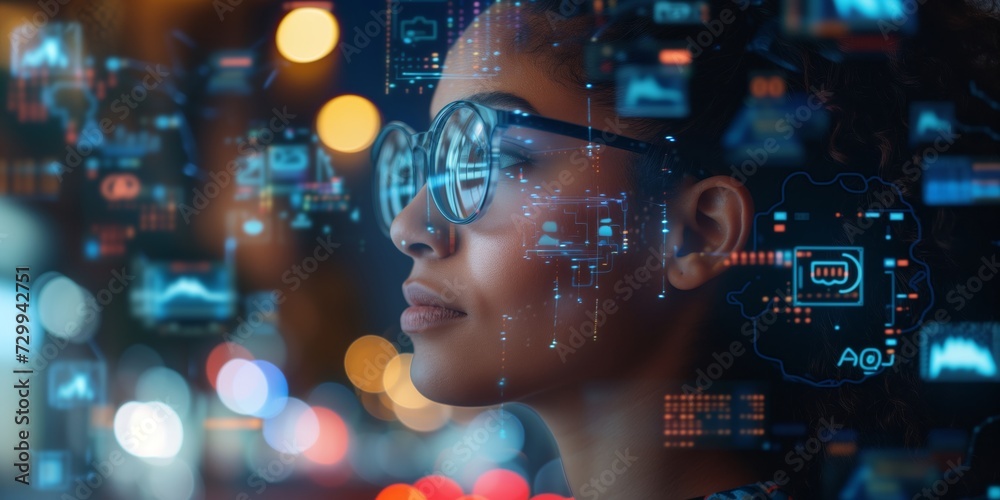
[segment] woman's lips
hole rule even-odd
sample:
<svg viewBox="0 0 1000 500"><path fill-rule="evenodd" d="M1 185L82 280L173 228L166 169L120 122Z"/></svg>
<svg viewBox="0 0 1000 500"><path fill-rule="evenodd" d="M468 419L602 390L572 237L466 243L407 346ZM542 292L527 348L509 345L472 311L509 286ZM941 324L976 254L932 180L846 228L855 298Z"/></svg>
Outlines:
<svg viewBox="0 0 1000 500"><path fill-rule="evenodd" d="M460 310L452 308L451 301L445 299L431 288L417 281L410 281L404 284L403 293L410 307L403 311L400 320L402 330L407 333L418 333L438 327L450 322L466 317L466 313Z"/></svg>
<svg viewBox="0 0 1000 500"><path fill-rule="evenodd" d="M409 307L402 312L400 320L402 330L407 333L419 333L468 316L464 313L438 306L424 305L415 305Z"/></svg>

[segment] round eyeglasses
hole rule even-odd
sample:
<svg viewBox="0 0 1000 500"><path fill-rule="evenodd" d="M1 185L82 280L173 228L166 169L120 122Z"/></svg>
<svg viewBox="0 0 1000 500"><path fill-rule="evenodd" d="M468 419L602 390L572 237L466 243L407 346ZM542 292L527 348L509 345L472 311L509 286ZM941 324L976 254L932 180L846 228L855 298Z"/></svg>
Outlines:
<svg viewBox="0 0 1000 500"><path fill-rule="evenodd" d="M614 133L517 111L499 110L469 101L454 101L436 115L429 132L417 133L403 122L388 123L379 134L371 154L375 171L374 198L380 225L387 235L392 222L416 196L425 183L435 206L445 219L454 224L468 224L482 215L488 205L501 170L543 156L549 156L579 148L580 141L590 145L607 146L642 154L649 152L654 147L650 143L618 135Z"/></svg>

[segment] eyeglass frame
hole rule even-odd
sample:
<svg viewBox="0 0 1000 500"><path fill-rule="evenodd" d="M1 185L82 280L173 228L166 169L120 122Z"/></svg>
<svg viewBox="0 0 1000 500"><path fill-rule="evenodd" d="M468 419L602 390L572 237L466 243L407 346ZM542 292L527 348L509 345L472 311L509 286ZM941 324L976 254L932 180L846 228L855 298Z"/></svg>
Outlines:
<svg viewBox="0 0 1000 500"><path fill-rule="evenodd" d="M594 134L601 134L600 145L640 154L647 154L655 149L653 143L620 135L610 131L532 114L518 110L502 110L471 101L458 100L450 103L438 112L427 131L418 132L402 121L392 121L382 128L372 148L371 159L376 169L383 143L392 131L398 130L407 134L410 153L413 157L414 175L420 175L411 202L421 188L428 185L433 173L432 164L446 121L458 108L465 107L471 108L485 125L488 132L487 137L490 142L489 167L487 171L486 192L470 216L463 218L456 218L443 209L433 185L428 188L428 193L438 211L449 223L463 225L473 223L485 210L494 194L495 170L493 165L498 147L495 143L495 133L498 128L521 127L594 143ZM381 183L377 177L373 183L375 201L380 197ZM418 165L418 154L417 149L421 149L422 163ZM379 213L384 222L381 206L377 205Z"/></svg>

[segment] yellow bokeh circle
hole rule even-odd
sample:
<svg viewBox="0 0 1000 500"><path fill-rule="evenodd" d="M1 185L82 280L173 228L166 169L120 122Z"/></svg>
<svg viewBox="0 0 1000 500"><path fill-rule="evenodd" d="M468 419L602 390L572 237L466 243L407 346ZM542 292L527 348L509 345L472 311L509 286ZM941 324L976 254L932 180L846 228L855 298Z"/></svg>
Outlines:
<svg viewBox="0 0 1000 500"><path fill-rule="evenodd" d="M381 337L373 335L365 335L354 341L349 347L345 355L345 371L352 384L360 390L371 393L378 393L384 391L383 381L385 369L389 362L397 356L397 350L389 341Z"/></svg>
<svg viewBox="0 0 1000 500"><path fill-rule="evenodd" d="M394 404L393 410L401 423L411 429L420 432L432 432L437 430L444 426L449 420L452 414L452 407L432 402L425 407L414 409L405 407Z"/></svg>
<svg viewBox="0 0 1000 500"><path fill-rule="evenodd" d="M321 109L316 120L316 132L321 141L328 147L336 151L346 153L354 153L362 151L369 147L374 141L381 127L381 119L377 107L370 101L360 96L354 95L343 95L335 98L326 103Z"/></svg>
<svg viewBox="0 0 1000 500"><path fill-rule="evenodd" d="M329 11L314 7L300 7L292 10L283 18L278 27L276 35L276 42L278 50L284 57L293 62L302 63L314 62L328 55L334 48L339 39L340 31L336 19Z"/></svg>
<svg viewBox="0 0 1000 500"><path fill-rule="evenodd" d="M418 409L426 407L433 403L418 392L412 381L410 373L413 355L408 352L395 357L387 363L383 373L383 383L386 393L395 405L411 409Z"/></svg>

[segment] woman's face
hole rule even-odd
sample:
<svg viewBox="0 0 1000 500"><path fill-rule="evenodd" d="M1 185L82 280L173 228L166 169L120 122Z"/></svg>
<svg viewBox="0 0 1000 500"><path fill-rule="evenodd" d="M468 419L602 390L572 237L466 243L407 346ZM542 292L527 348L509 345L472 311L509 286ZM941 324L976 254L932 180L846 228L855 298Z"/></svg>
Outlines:
<svg viewBox="0 0 1000 500"><path fill-rule="evenodd" d="M402 288L411 307L404 312L400 322L415 344L412 377L417 388L430 399L447 404L473 406L523 398L554 387L621 372L664 339L668 298L659 297L668 278L663 275L663 251L680 243L678 235L663 232L663 207L637 200L630 181L633 154L605 146L598 157L588 157L586 143L581 142L541 165L504 168L486 211L471 224L451 225L438 213L424 188L394 222L390 233L396 246L415 261L412 271ZM431 117L454 100L473 100L497 109L514 109L628 136L636 134L609 109L588 106L586 91L556 80L544 55L495 52L484 60L471 50L451 50L430 111ZM501 68L488 78L465 77L483 72L481 66ZM553 243L557 240L571 248L561 255ZM509 38L494 25L492 36ZM479 36L473 27L461 39Z"/></svg>

